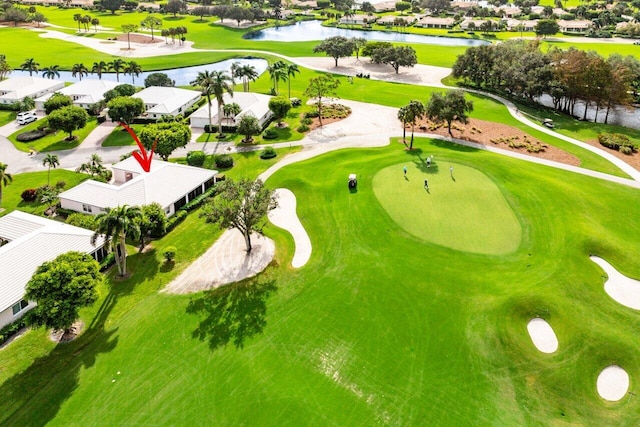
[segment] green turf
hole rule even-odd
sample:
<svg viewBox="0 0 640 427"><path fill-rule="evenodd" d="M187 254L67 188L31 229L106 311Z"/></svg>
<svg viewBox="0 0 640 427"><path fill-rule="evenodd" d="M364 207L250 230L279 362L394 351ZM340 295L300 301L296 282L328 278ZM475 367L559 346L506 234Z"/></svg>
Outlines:
<svg viewBox="0 0 640 427"><path fill-rule="evenodd" d="M102 143L102 147L127 146L136 145L135 141L128 132L118 125L107 137ZM142 129L143 125L139 124L133 124L129 126L137 133Z"/></svg>
<svg viewBox="0 0 640 427"><path fill-rule="evenodd" d="M286 233L271 226L266 228L278 247L276 262L259 278L188 297L156 293L185 265L185 260L202 252L220 233L193 214L170 235L153 243L154 252L130 255L131 279L120 282L111 278L95 308L83 311L87 332L72 344L53 346L41 330L30 332L0 352L0 423L18 425L382 425L439 425L638 425L640 401L632 398L609 404L598 397L595 386L597 374L610 363L622 365L632 377L631 392L637 393L634 379L640 377L640 343L635 339L640 322L635 312L614 302L603 291L601 272L588 258L590 252L602 256L628 276L640 277L635 255L640 232L640 194L637 190L489 153L421 139L416 143L440 162L481 170L511 205L523 226L522 243L515 252L504 256L480 255L453 250L412 237L390 218L373 193L374 177L382 170L411 162L415 156L394 145L378 149L340 151L280 169L266 185L291 188L297 196L297 211L311 239L314 250L308 266L291 270L292 242ZM561 345L552 356L537 352L526 331L526 321L539 314L553 326ZM178 247L177 265L172 270L161 264L161 250L169 244ZM359 191L350 194L345 177L358 172Z"/></svg>
<svg viewBox="0 0 640 427"><path fill-rule="evenodd" d="M0 110L0 126L3 126L9 123L14 120L15 120L17 113L13 111L8 111Z"/></svg>
<svg viewBox="0 0 640 427"><path fill-rule="evenodd" d="M22 127L17 131L10 135L8 138L19 151L28 152L32 149L38 152L42 152L62 150L66 150L74 148L81 144L84 140L98 125L96 117L90 116L85 127L73 132L74 141L66 141L68 133L61 131L54 132L34 141L24 142L17 141L17 136L24 132L37 129L41 121L37 121Z"/></svg>
<svg viewBox="0 0 640 427"><path fill-rule="evenodd" d="M394 221L407 232L425 241L465 252L493 255L504 255L514 252L521 242L522 231L516 216L497 186L485 175L477 169L449 162L435 161L427 167L426 156L417 155L408 166L408 173L404 174L402 164L389 166L380 170L374 177L372 183L375 195L382 206ZM427 179L428 189L423 183Z"/></svg>
<svg viewBox="0 0 640 427"><path fill-rule="evenodd" d="M36 201L32 202L24 202L21 197L22 192L27 189L36 189L47 184L47 168L43 166L43 171L16 174L12 174L14 180L7 186L2 188L2 203L1 207L6 210L0 212L0 216L4 215L16 209L35 214L43 214L47 206ZM65 190L73 187L89 177L88 175L60 169L51 169L50 176L50 182L53 186L59 181L63 181L66 183Z"/></svg>

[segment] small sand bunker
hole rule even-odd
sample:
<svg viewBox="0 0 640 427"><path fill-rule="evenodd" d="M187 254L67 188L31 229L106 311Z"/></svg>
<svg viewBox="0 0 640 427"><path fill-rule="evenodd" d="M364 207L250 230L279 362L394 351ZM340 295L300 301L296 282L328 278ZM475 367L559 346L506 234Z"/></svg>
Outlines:
<svg viewBox="0 0 640 427"><path fill-rule="evenodd" d="M296 197L289 189L281 188L275 190L278 201L278 207L268 213L268 217L273 224L288 231L293 237L295 246L295 250L292 262L293 268L299 268L305 265L309 260L312 250L311 242L307 233L300 221L296 212Z"/></svg>
<svg viewBox="0 0 640 427"><path fill-rule="evenodd" d="M627 392L629 387L629 377L626 371L619 366L615 365L612 365L605 368L600 374L597 379L597 391L602 398L609 401L617 401L623 398Z"/></svg>
<svg viewBox="0 0 640 427"><path fill-rule="evenodd" d="M544 320L540 318L534 318L529 321L527 328L533 343L538 350L544 353L554 353L558 348L558 341L554 331L550 325Z"/></svg>
<svg viewBox="0 0 640 427"><path fill-rule="evenodd" d="M604 270L608 277L605 283L604 288L608 295L617 302L625 306L636 310L640 310L640 281L627 277L617 271L613 266L603 259L596 256L591 256L590 259L597 264Z"/></svg>

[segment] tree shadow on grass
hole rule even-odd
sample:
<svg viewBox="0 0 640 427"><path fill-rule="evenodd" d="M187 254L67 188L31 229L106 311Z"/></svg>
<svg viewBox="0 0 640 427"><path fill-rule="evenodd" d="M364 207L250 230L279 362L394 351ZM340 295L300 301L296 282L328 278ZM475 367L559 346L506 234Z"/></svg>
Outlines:
<svg viewBox="0 0 640 427"><path fill-rule="evenodd" d="M0 404L0 425L17 425L44 426L54 419L63 403L70 397L78 386L80 371L91 368L100 354L109 353L117 346L118 339L116 335L118 329L105 330L105 323L118 300L119 292L110 292L102 303L96 314L82 334L74 341L56 345L51 352L34 360L28 368L5 381L0 388L3 398Z"/></svg>
<svg viewBox="0 0 640 427"><path fill-rule="evenodd" d="M246 340L263 332L266 325L266 314L267 308L266 301L273 292L278 290L273 280L265 281L247 280L245 281L223 286L213 290L205 292L203 296L190 301L186 309L187 313L203 317L199 325L192 333L193 338L197 338L201 341L208 341L209 346L212 351L231 343L237 348L243 348Z"/></svg>
<svg viewBox="0 0 640 427"><path fill-rule="evenodd" d="M477 148L464 145L458 144L457 143L439 139L433 139L429 142L437 147L447 149L451 151L464 152L468 153L482 151Z"/></svg>

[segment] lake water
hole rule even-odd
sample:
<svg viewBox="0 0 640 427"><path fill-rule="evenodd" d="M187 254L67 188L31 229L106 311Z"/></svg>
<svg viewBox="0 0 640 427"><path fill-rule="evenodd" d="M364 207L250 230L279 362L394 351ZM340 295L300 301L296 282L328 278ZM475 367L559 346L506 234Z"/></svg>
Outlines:
<svg viewBox="0 0 640 427"><path fill-rule="evenodd" d="M144 85L144 79L150 74L160 72L167 74L171 79L175 81L176 86L186 86L197 77L198 73L205 70L212 71L226 71L230 72L231 65L236 62L246 65L252 65L260 75L265 71L268 66L268 62L264 59L246 58L236 58L219 62L204 65L147 72L142 72L139 77L135 77L135 84L139 86ZM80 80L76 77L73 77L69 71L60 71L60 75L59 79L69 82L76 82ZM10 73L10 77L15 77L29 75L27 71L14 70ZM102 73L102 79L107 80L116 81L116 73ZM120 73L120 82L131 84L132 80L131 76ZM82 78L97 78L96 74L90 74ZM37 76L42 77L42 73L40 71ZM92 64L84 64L89 68Z"/></svg>
<svg viewBox="0 0 640 427"><path fill-rule="evenodd" d="M355 30L321 26L321 21L314 20L312 21L302 21L293 25L269 28L245 35L251 40L264 41L297 42L295 41L312 41L323 40L330 37L341 36L349 38L356 37L361 37L368 40L427 44L449 46L476 46L489 44L489 42L482 40L448 37L439 37L393 32Z"/></svg>

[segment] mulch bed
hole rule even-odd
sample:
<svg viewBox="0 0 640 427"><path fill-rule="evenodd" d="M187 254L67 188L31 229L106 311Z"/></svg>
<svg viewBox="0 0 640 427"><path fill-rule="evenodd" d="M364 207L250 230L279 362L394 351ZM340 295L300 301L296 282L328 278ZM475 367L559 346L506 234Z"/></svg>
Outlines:
<svg viewBox="0 0 640 427"><path fill-rule="evenodd" d="M636 169L640 171L640 153L636 152L630 155L624 154L618 151L604 146L599 143L598 140L588 140L583 142L603 150L622 160Z"/></svg>
<svg viewBox="0 0 640 427"><path fill-rule="evenodd" d="M556 147L545 144L520 129L500 123L490 122L472 118L467 125L456 123L452 124L452 137L481 144L486 146L490 146L531 156L575 166L579 166L580 160L575 156ZM416 132L425 132L449 137L448 131L445 125L435 128L433 123L426 120L419 121L415 128ZM525 147L519 148L509 147L508 140L517 144L526 142L534 146L540 144L544 149L537 152L529 152ZM407 140L409 137L410 126L408 127Z"/></svg>

